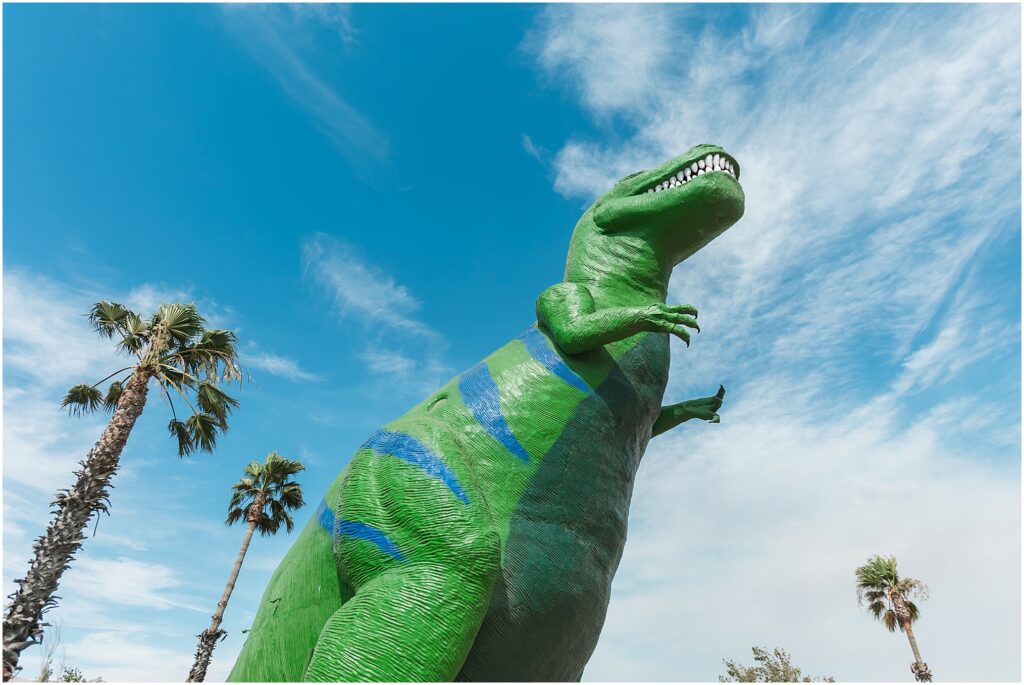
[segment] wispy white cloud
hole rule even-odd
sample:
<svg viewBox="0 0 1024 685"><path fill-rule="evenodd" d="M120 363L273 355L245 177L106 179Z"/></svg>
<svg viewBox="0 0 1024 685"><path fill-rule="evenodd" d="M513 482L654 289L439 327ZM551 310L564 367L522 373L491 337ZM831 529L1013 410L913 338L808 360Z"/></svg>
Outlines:
<svg viewBox="0 0 1024 685"><path fill-rule="evenodd" d="M260 369L268 373L295 381L315 381L320 380L319 376L303 369L294 359L269 352L253 350L251 346L242 356L243 364L249 368Z"/></svg>
<svg viewBox="0 0 1024 685"><path fill-rule="evenodd" d="M315 71L306 52L316 47L316 29L325 25L345 44L351 44L355 35L350 16L350 8L337 5L324 6L306 5L222 5L222 16L226 27L242 41L254 58L271 73L288 96L313 116L319 129L344 153L355 158L366 156L381 160L388 155L389 143L387 137L367 118L343 98L329 81Z"/></svg>
<svg viewBox="0 0 1024 685"><path fill-rule="evenodd" d="M370 370L379 373L404 375L413 371L417 366L416 361L400 353L366 351L360 355L360 358L367 363Z"/></svg>
<svg viewBox="0 0 1024 685"><path fill-rule="evenodd" d="M105 682L179 682L187 676L193 663L193 656L186 651L161 646L157 643L142 639L137 635L119 631L97 631L92 634L77 640L66 643L65 648L68 663L78 667L87 678L102 677ZM104 645L102 650L97 650L97 645ZM221 656L215 652L215 658Z"/></svg>
<svg viewBox="0 0 1024 685"><path fill-rule="evenodd" d="M536 144L529 135L523 133L522 140L522 145L525 152L532 157L543 164L546 163L546 159L550 153L545 147Z"/></svg>
<svg viewBox="0 0 1024 685"><path fill-rule="evenodd" d="M126 557L100 558L84 554L63 577L62 586L70 594L87 597L92 601L101 604L113 604L160 609L181 608L202 613L210 612L210 606L198 606L176 593L182 585L177 573L168 566L137 561Z"/></svg>
<svg viewBox="0 0 1024 685"><path fill-rule="evenodd" d="M344 46L348 46L357 41L358 31L355 27L352 18L352 6L345 4L325 4L303 3L288 6L293 16L298 22L314 21L331 30Z"/></svg>
<svg viewBox="0 0 1024 685"><path fill-rule="evenodd" d="M652 94L650 83L664 70L666 61L673 53L674 26L671 19L679 9L666 5L554 5L545 10L534 28L526 37L526 47L536 54L539 62L554 80L578 83L582 101L594 111L604 113L625 108L640 108L650 103ZM607 54L616 54L615 60L607 60Z"/></svg>
<svg viewBox="0 0 1024 685"><path fill-rule="evenodd" d="M85 457L85 452L68 450L69 445L91 445L99 436L106 421L103 416L72 418L59 412L59 397L31 387L17 386L9 383L4 386L4 429L3 436L5 481L32 489L38 495L49 495L64 485L79 460Z"/></svg>
<svg viewBox="0 0 1024 685"><path fill-rule="evenodd" d="M96 368L115 370L118 359L109 343L98 338L92 331L86 318L90 297L69 287L62 287L24 271L12 270L4 274L4 363L8 373L13 370L28 377L36 387L64 386L70 382L82 382Z"/></svg>
<svg viewBox="0 0 1024 685"><path fill-rule="evenodd" d="M746 658L751 645L785 646L808 672L832 674L842 680L873 680L907 672L910 651L855 606L851 570L872 553L896 554L905 571L933 585L920 630L926 660L942 678L973 680L1020 678L1020 580L1019 475L1011 465L1019 448L1019 397L956 389L996 359L1006 368L1020 344L1019 319L1001 293L1020 286L980 270L993 243L1019 230L1019 8L1006 6L858 7L825 10L814 6L764 5L750 8L741 28L719 22L714 12L689 8L562 6L546 9L526 45L546 74L560 78L599 124L615 116L634 132L623 137L568 139L553 161L557 191L588 202L625 174L650 166L702 142L719 143L739 158L748 205L740 223L678 268L669 298L699 306L702 331L689 350L676 345L666 402L711 393L724 378L729 391L720 426L687 426L652 443L634 489L630 534L602 641L586 674L587 679L716 679L723 658ZM636 58L645 77L623 87L626 98L604 91L624 79L622 65ZM985 640L968 627L985 617L998 623L999 639ZM1002 602L977 599L975 571ZM636 19L657 26L637 47ZM870 663L849 655L871 652Z"/></svg>
<svg viewBox="0 0 1024 685"><path fill-rule="evenodd" d="M302 247L303 267L305 272L330 298L341 316L352 315L371 325L382 325L425 337L434 337L437 333L411 315L421 306L407 289L390 276L358 255L355 247L324 233L317 233L304 240Z"/></svg>
<svg viewBox="0 0 1024 685"><path fill-rule="evenodd" d="M915 389L925 389L947 380L955 378L965 369L982 360L1011 351L1020 338L1020 323L1007 321L986 312L975 302L962 295L952 302L942 320L935 335L912 350L901 360L901 373L893 383L892 387L894 394L902 394ZM964 335L970 335L970 342L964 343Z"/></svg>
<svg viewBox="0 0 1024 685"><path fill-rule="evenodd" d="M410 291L391 276L359 255L355 247L326 234L317 233L304 240L302 248L303 269L308 278L329 298L338 316L362 323L369 339L367 348L359 355L370 371L387 378L391 382L390 387L400 387L410 393L428 392L436 388L450 371L443 359L446 342L440 334L414 316L421 305Z"/></svg>

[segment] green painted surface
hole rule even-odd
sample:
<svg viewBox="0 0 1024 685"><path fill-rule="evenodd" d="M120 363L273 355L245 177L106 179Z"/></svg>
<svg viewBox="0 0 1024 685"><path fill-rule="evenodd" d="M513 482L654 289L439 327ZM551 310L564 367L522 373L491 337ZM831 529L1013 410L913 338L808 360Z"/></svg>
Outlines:
<svg viewBox="0 0 1024 685"><path fill-rule="evenodd" d="M664 304L671 269L741 218L744 200L735 161L717 146L699 146L660 166L625 178L586 211L573 233L564 280L540 294L537 324L371 437L327 491L323 506L282 561L268 587L248 639L228 680L238 681L578 680L598 640L625 536L634 475L650 438L692 418L716 422L724 393L662 408L669 367L668 334L688 341L697 328L693 306ZM691 179L681 170L698 166ZM670 176L678 183L662 187Z"/></svg>

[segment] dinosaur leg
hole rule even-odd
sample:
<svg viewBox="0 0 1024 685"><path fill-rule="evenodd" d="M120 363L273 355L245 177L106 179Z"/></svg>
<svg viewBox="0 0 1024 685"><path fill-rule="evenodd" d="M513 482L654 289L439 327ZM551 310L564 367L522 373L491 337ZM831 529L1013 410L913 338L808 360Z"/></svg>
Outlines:
<svg viewBox="0 0 1024 685"><path fill-rule="evenodd" d="M335 681L434 682L452 680L460 669L473 643L487 609L498 566L496 556L493 569L473 569L468 574L440 564L421 563L387 569L358 588L354 596L332 615L322 631L304 679L308 681Z"/></svg>
<svg viewBox="0 0 1024 685"><path fill-rule="evenodd" d="M717 412L721 408L725 394L724 386L720 386L719 391L713 396L684 402L663 407L652 429L652 437L656 436L669 430L682 423L692 419L701 419L713 423L720 423L720 417Z"/></svg>

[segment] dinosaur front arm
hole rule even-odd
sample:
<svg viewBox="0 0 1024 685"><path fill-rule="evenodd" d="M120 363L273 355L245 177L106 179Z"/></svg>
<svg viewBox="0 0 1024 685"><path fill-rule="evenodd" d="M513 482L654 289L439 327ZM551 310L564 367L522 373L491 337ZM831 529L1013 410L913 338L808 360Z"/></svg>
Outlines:
<svg viewBox="0 0 1024 685"><path fill-rule="evenodd" d="M714 396L692 400L663 407L652 429L652 437L656 436L669 430L690 419L701 419L713 423L720 423L720 418L717 412L721 407L725 393L724 387L720 386L719 390Z"/></svg>
<svg viewBox="0 0 1024 685"><path fill-rule="evenodd" d="M545 290L538 299L536 308L538 322L550 333L553 340L562 351L571 354L583 353L642 332L666 332L677 336L688 345L690 337L684 326L700 330L694 318L698 312L691 305L670 305L659 303L636 307L597 308L592 295L586 287L575 283L559 283Z"/></svg>

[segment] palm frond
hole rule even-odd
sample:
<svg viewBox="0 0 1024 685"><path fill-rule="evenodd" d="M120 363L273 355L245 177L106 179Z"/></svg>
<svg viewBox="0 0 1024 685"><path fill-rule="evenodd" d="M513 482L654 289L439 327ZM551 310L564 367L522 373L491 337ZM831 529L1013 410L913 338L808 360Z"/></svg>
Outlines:
<svg viewBox="0 0 1024 685"><path fill-rule="evenodd" d="M883 615L881 619L886 628L891 632L894 632L899 624L897 615L895 611L889 608Z"/></svg>
<svg viewBox="0 0 1024 685"><path fill-rule="evenodd" d="M213 384L206 382L199 382L196 393L197 403L203 411L217 418L222 428L226 428L227 419L232 409L238 407L238 401L228 395Z"/></svg>
<svg viewBox="0 0 1024 685"><path fill-rule="evenodd" d="M108 387L107 392L103 400L104 409L108 411L113 411L117 406L124 389L123 385L117 381L113 381Z"/></svg>
<svg viewBox="0 0 1024 685"><path fill-rule="evenodd" d="M170 303L171 304L161 304L151 323L152 326L161 325L165 328L169 336L177 345L182 346L188 344L190 340L201 335L205 320L198 312L194 304Z"/></svg>
<svg viewBox="0 0 1024 685"><path fill-rule="evenodd" d="M288 459L275 452L271 452L266 459L265 465L270 471L274 480L281 482L288 477L296 474L304 470L305 468L301 461Z"/></svg>
<svg viewBox="0 0 1024 685"><path fill-rule="evenodd" d="M280 517L284 524L287 532L291 533L294 527L294 523L293 519L287 511L281 510Z"/></svg>
<svg viewBox="0 0 1024 685"><path fill-rule="evenodd" d="M196 448L208 452L212 452L216 446L217 433L219 426L219 421L212 415L200 412L196 412L187 419L186 423L189 433Z"/></svg>
<svg viewBox="0 0 1024 685"><path fill-rule="evenodd" d="M929 589L924 583L916 579L904 577L900 579L897 585L897 590L905 597L916 597L922 599L927 599L929 594Z"/></svg>
<svg viewBox="0 0 1024 685"><path fill-rule="evenodd" d="M916 622L919 618L920 614L919 610L917 606L914 602L905 599L903 602L909 618L912 623Z"/></svg>
<svg viewBox="0 0 1024 685"><path fill-rule="evenodd" d="M239 509L243 508L243 503L246 498L247 492L244 490L238 487L238 483L232 486L235 491L232 494L229 504L229 509L233 509L237 508Z"/></svg>
<svg viewBox="0 0 1024 685"><path fill-rule="evenodd" d="M867 605L868 610L875 618L880 620L882 616L888 609L887 604L882 601L874 601Z"/></svg>
<svg viewBox="0 0 1024 685"><path fill-rule="evenodd" d="M157 369L156 375L159 380L164 381L171 385L177 392L184 394L183 388L195 389L200 381L194 376L178 368L166 363L160 363Z"/></svg>
<svg viewBox="0 0 1024 685"><path fill-rule="evenodd" d="M276 534L277 531L281 524L281 520L279 518L275 518L268 516L262 516L257 524L257 530L261 536L268 536Z"/></svg>
<svg viewBox="0 0 1024 685"><path fill-rule="evenodd" d="M95 411L103 405L103 395L96 387L83 384L78 384L69 389L62 401L61 405L61 409L67 409L71 415L78 416Z"/></svg>
<svg viewBox="0 0 1024 685"><path fill-rule="evenodd" d="M189 429L186 424L174 417L168 424L168 429L172 436L176 438L178 443L178 453L179 457L184 457L192 453L196 447L195 442Z"/></svg>
<svg viewBox="0 0 1024 685"><path fill-rule="evenodd" d="M272 500L269 503L270 512L268 516L262 517L257 527L261 535L266 536L276 534L283 524L288 532L293 531L294 523L292 518L279 502Z"/></svg>
<svg viewBox="0 0 1024 685"><path fill-rule="evenodd" d="M305 503L301 489L297 483L291 482L280 489L280 493L278 498L282 504L289 509L300 509Z"/></svg>
<svg viewBox="0 0 1024 685"><path fill-rule="evenodd" d="M227 355L234 355L237 342L237 336L233 331L221 329L204 329L200 338L192 347L196 350L219 353Z"/></svg>
<svg viewBox="0 0 1024 685"><path fill-rule="evenodd" d="M882 590L866 590L862 592L863 600L868 602L883 601L889 596Z"/></svg>
<svg viewBox="0 0 1024 685"><path fill-rule="evenodd" d="M867 563L859 567L855 571L858 589L866 589L888 587L899 581L896 571L896 561L894 557L885 558L877 555L868 559Z"/></svg>
<svg viewBox="0 0 1024 685"><path fill-rule="evenodd" d="M121 327L122 339L117 345L119 349L125 352L138 355L149 339L149 324L133 312L129 312L124 318Z"/></svg>
<svg viewBox="0 0 1024 685"><path fill-rule="evenodd" d="M230 507L225 521L226 525L232 525L246 518L247 513L245 509L237 507Z"/></svg>
<svg viewBox="0 0 1024 685"><path fill-rule="evenodd" d="M190 346L180 350L183 365L195 373L203 373L207 376L228 382L243 379L243 371L238 361L237 338L235 332L219 329L205 329L200 339Z"/></svg>
<svg viewBox="0 0 1024 685"><path fill-rule="evenodd" d="M119 303L104 301L94 304L87 316L96 332L109 339L121 330L125 318L133 313Z"/></svg>

